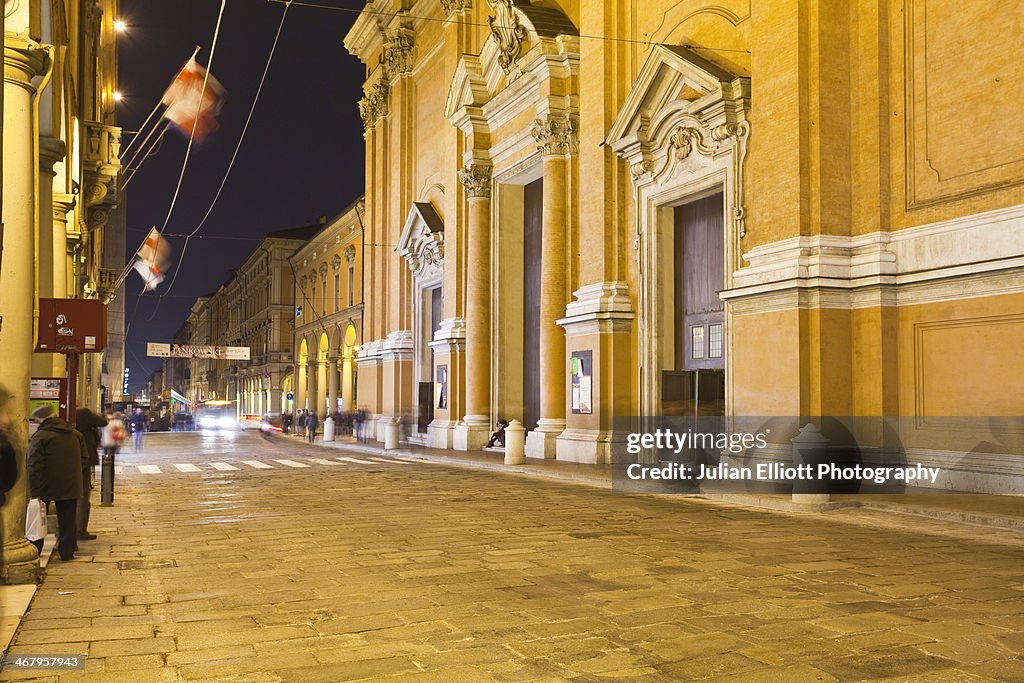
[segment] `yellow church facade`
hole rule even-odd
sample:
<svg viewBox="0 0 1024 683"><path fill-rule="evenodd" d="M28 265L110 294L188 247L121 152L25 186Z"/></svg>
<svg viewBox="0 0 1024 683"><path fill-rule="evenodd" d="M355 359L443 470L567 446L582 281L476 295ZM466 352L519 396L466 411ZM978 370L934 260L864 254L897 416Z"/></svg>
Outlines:
<svg viewBox="0 0 1024 683"><path fill-rule="evenodd" d="M359 355L360 400L383 426L400 419L404 439L440 448L479 449L498 418L519 420L527 429L526 455L595 463L610 462L613 418L633 415L896 416L1019 416L1024 398L1024 139L1019 37L1022 5L1008 0L831 2L506 0L375 0L367 4L344 43L368 68L361 108L366 138L365 305Z"/></svg>

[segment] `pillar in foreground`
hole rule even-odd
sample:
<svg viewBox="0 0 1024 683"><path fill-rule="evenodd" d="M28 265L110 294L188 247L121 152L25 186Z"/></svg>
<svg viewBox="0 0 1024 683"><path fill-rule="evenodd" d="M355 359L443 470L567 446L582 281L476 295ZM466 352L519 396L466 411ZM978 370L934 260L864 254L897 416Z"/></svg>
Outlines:
<svg viewBox="0 0 1024 683"><path fill-rule="evenodd" d="M36 218L34 189L37 173L34 145L33 114L35 88L32 79L44 73L48 65L48 54L42 46L22 36L4 32L4 47L2 193L3 248L0 269L3 295L0 299L0 384L13 395L6 408L11 421L10 439L15 448L19 475L14 487L6 495L6 502L0 509L0 583L29 583L35 581L38 573L38 552L24 537L25 515L27 506L26 455L29 382L33 352L35 265L34 227Z"/></svg>

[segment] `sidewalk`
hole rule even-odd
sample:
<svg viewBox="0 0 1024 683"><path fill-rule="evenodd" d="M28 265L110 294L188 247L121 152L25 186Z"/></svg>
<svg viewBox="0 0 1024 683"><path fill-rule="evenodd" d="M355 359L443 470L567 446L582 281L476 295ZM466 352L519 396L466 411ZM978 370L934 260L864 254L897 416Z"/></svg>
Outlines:
<svg viewBox="0 0 1024 683"><path fill-rule="evenodd" d="M957 523L1024 531L1024 496L944 493L938 492L891 495L837 495L822 511L844 508L854 508L920 516ZM524 476L531 476L566 481L608 489L612 486L612 466L574 463L549 459L527 458L525 465L506 465L501 452L491 451L466 452L423 447L404 443L397 449L385 450L380 442L359 443L351 436L339 436L332 442L315 441L315 445L327 448L343 449L367 455L397 457L464 467L493 470ZM755 494L708 494L695 497L708 500L761 508L789 511L814 511L814 508L794 503L789 495ZM279 438L298 439L293 434Z"/></svg>

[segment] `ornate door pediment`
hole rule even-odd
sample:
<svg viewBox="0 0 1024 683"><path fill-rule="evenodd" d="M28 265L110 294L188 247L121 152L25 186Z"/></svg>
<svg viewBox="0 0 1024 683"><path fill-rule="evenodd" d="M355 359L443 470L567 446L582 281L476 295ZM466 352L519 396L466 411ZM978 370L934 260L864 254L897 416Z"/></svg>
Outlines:
<svg viewBox="0 0 1024 683"><path fill-rule="evenodd" d="M443 272L444 242L444 225L443 221L429 202L414 202L396 247L398 254L407 261L414 277L418 280L440 280Z"/></svg>

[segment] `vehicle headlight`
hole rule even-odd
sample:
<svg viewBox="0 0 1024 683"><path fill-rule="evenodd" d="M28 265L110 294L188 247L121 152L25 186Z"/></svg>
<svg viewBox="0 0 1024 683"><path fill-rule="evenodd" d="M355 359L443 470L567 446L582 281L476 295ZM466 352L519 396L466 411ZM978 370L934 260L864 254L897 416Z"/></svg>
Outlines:
<svg viewBox="0 0 1024 683"><path fill-rule="evenodd" d="M229 417L220 417L218 425L223 429L229 429L234 427L235 423L233 419Z"/></svg>
<svg viewBox="0 0 1024 683"><path fill-rule="evenodd" d="M215 420L211 418L201 418L199 422L201 428L207 429L214 428L216 424Z"/></svg>

